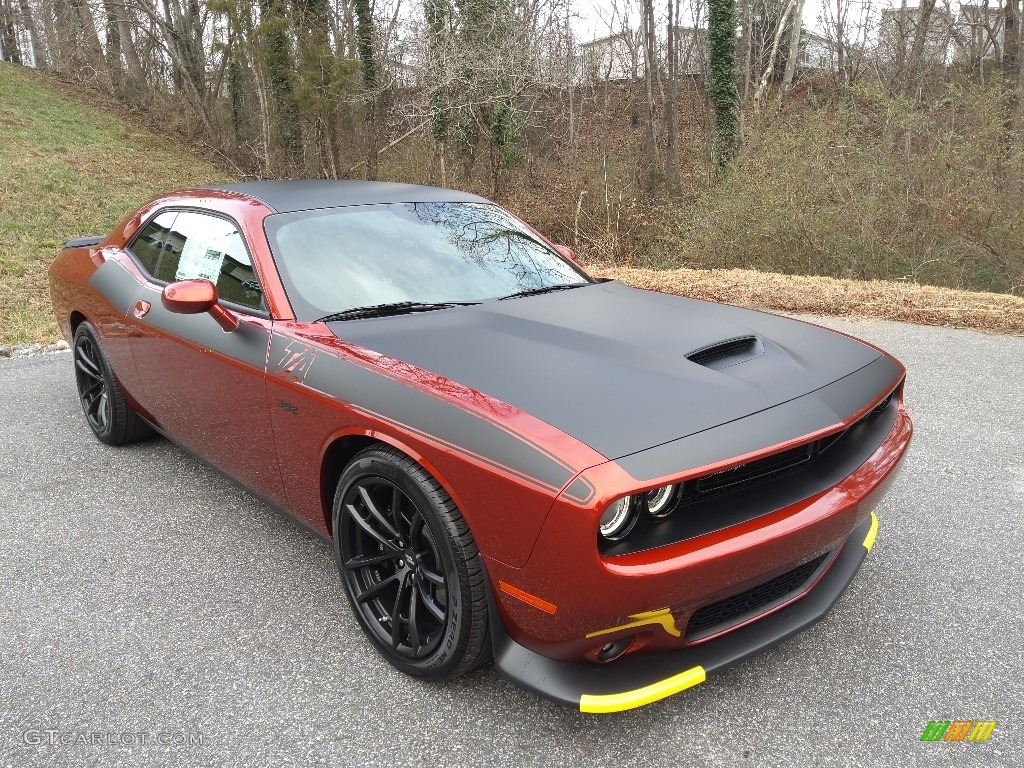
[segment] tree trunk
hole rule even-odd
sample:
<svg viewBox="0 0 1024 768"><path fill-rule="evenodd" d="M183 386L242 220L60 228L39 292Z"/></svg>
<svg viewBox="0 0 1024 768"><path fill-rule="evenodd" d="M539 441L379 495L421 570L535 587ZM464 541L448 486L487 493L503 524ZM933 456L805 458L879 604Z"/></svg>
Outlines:
<svg viewBox="0 0 1024 768"><path fill-rule="evenodd" d="M780 19L773 38L773 42L768 59L767 64L761 77L759 85L754 98L755 103L759 103L767 87L770 76L775 68L775 62L778 54L778 50L786 22L793 9L796 0L788 0L787 4Z"/></svg>
<svg viewBox="0 0 1024 768"><path fill-rule="evenodd" d="M842 8L842 0L836 0L836 62L837 82L842 86L848 85L845 38L846 30L845 19L846 21L846 14Z"/></svg>
<svg viewBox="0 0 1024 768"><path fill-rule="evenodd" d="M0 50L2 50L2 60L19 65L23 64L15 27L14 9L9 0L0 0Z"/></svg>
<svg viewBox="0 0 1024 768"><path fill-rule="evenodd" d="M375 30L370 0L354 0L355 11L357 20L357 40L360 62L361 60L363 86L367 99L364 121L366 129L366 179L371 180L377 179L378 169L377 136L377 117L376 113L377 101L378 72L374 49Z"/></svg>
<svg viewBox="0 0 1024 768"><path fill-rule="evenodd" d="M646 106L647 134L647 149L650 161L656 170L659 166L658 140L655 126L654 107L654 85L657 62L655 54L655 31L653 7L653 0L643 0L644 34Z"/></svg>
<svg viewBox="0 0 1024 768"><path fill-rule="evenodd" d="M93 66L97 75L102 75L106 74L105 60L103 51L90 7L86 0L75 0L83 34L84 51L87 63Z"/></svg>
<svg viewBox="0 0 1024 768"><path fill-rule="evenodd" d="M45 42L45 65L36 65L43 66L47 69L54 69L56 65L57 53L59 49L59 40L56 29L57 12L53 0L42 0L39 4L41 25Z"/></svg>
<svg viewBox="0 0 1024 768"><path fill-rule="evenodd" d="M272 19L273 23L266 32L267 48L265 52L269 85L269 93L273 108L276 134L279 138L279 147L283 152L283 156L277 156L277 152L272 152L272 165L274 172L287 177L303 171L304 161L301 127L292 82L294 68L288 31L290 27L287 7L278 0L261 0L261 19ZM270 139L271 146L275 143Z"/></svg>
<svg viewBox="0 0 1024 768"><path fill-rule="evenodd" d="M709 64L708 91L714 108L715 128L715 138L713 152L713 164L720 174L736 155L739 140L738 129L738 96L736 82L736 23L735 0L709 0L708 42L709 52Z"/></svg>
<svg viewBox="0 0 1024 768"><path fill-rule="evenodd" d="M752 0L744 0L741 45L741 57L743 64L742 81L743 79L742 96L744 101L749 100L752 81L752 34L753 30L752 7Z"/></svg>
<svg viewBox="0 0 1024 768"><path fill-rule="evenodd" d="M19 44L16 26L16 17L14 7L11 0L0 0L0 53L0 60L7 61L21 66L23 60Z"/></svg>
<svg viewBox="0 0 1024 768"><path fill-rule="evenodd" d="M1019 27L1020 19L1017 8L1018 0L1005 0L1004 11L1004 42L1003 65L1004 70L1012 75L1017 70L1019 55Z"/></svg>
<svg viewBox="0 0 1024 768"><path fill-rule="evenodd" d="M799 50L802 27L802 17L804 0L796 0L796 4L791 29L787 62L783 82L779 94L779 104L791 87L794 78L799 57Z"/></svg>
<svg viewBox="0 0 1024 768"><path fill-rule="evenodd" d="M913 45L907 69L907 75L904 81L904 93L909 93L915 80L924 70L924 63L923 58L925 45L930 27L931 16L936 0L921 0L920 11L914 37Z"/></svg>
<svg viewBox="0 0 1024 768"><path fill-rule="evenodd" d="M47 65L45 49L34 19L28 0L20 0L20 6L22 21L29 36L33 61L34 66L38 69L45 69Z"/></svg>
<svg viewBox="0 0 1024 768"><path fill-rule="evenodd" d="M667 0L667 93L665 103L665 119L667 130L667 147L665 168L667 182L674 188L678 189L681 185L680 172L680 148L678 103L679 93L677 34L680 0Z"/></svg>
<svg viewBox="0 0 1024 768"><path fill-rule="evenodd" d="M121 93L123 82L122 57L122 46L119 26L117 22L118 13L113 0L104 0L103 4L106 17L105 46L105 61L117 93Z"/></svg>
<svg viewBox="0 0 1024 768"><path fill-rule="evenodd" d="M125 0L112 0L117 18L117 27L119 31L121 49L128 67L128 74L130 82L136 87L130 90L136 94L141 94L147 91L145 74L132 31Z"/></svg>

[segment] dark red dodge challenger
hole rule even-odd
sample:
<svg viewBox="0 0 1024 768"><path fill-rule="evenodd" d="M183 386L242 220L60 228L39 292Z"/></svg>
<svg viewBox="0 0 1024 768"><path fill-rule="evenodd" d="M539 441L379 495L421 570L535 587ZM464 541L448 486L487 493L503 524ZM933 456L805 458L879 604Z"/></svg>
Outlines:
<svg viewBox="0 0 1024 768"><path fill-rule="evenodd" d="M873 511L906 453L913 429L902 402L904 366L874 346L803 322L749 310L644 291L587 276L571 254L486 199L455 191L399 184L317 181L275 181L223 185L162 196L133 213L109 235L71 240L50 269L53 306L73 352L78 392L89 427L105 444L124 444L157 430L331 541L355 618L384 658L408 674L432 678L455 677L493 656L500 673L557 702L592 713L625 710L669 696L815 622L834 604L873 545L878 523Z"/></svg>

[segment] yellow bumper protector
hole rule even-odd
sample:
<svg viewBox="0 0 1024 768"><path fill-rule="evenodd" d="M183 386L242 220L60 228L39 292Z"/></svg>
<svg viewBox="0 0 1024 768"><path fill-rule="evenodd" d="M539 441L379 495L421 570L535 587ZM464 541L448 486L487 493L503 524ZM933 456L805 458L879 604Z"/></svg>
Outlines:
<svg viewBox="0 0 1024 768"><path fill-rule="evenodd" d="M871 515L872 522L869 530L862 544L869 553L875 542L879 524L876 514L872 510Z"/></svg>
<svg viewBox="0 0 1024 768"><path fill-rule="evenodd" d="M696 666L681 673L641 688L616 694L598 695L582 695L580 701L580 711L586 713L608 713L624 711L646 705L670 696L705 681L706 675L703 666Z"/></svg>
<svg viewBox="0 0 1024 768"><path fill-rule="evenodd" d="M628 629L649 625L659 625L669 634L675 637L680 637L681 633L675 624L675 620L669 608L667 608L630 615L632 622L589 633L585 636L589 638Z"/></svg>

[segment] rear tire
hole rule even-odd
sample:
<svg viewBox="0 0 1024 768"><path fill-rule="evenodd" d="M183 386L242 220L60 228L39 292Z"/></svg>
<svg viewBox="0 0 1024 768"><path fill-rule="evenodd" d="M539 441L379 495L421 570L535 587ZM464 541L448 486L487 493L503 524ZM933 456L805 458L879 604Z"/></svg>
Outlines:
<svg viewBox="0 0 1024 768"><path fill-rule="evenodd" d="M411 675L432 679L452 679L472 669L489 658L488 609L481 558L470 530L451 498L429 473L405 455L386 447L373 447L358 454L344 470L337 485L332 512L335 555L342 581L359 624L382 656L399 669Z"/></svg>
<svg viewBox="0 0 1024 768"><path fill-rule="evenodd" d="M88 424L94 435L101 441L109 445L121 445L139 441L150 434L149 426L130 408L126 401L100 342L98 335L90 323L83 321L78 325L73 338L73 355L77 388L80 402Z"/></svg>

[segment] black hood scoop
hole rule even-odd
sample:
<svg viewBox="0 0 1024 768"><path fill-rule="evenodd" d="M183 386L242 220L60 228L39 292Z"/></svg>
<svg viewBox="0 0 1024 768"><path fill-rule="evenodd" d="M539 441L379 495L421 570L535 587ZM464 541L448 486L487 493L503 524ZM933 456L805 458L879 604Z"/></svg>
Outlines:
<svg viewBox="0 0 1024 768"><path fill-rule="evenodd" d="M686 358L692 362L717 371L758 357L764 353L764 346L754 335L745 335L723 340L709 345L703 346L687 354Z"/></svg>

